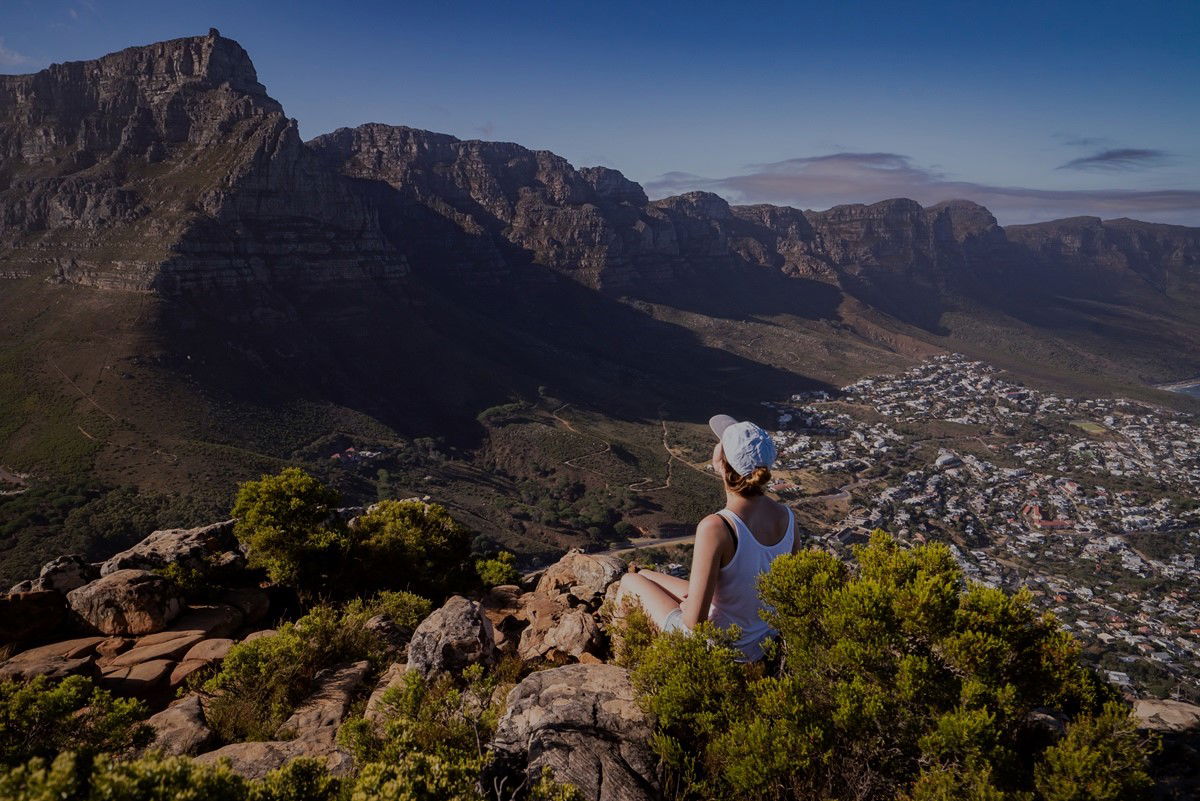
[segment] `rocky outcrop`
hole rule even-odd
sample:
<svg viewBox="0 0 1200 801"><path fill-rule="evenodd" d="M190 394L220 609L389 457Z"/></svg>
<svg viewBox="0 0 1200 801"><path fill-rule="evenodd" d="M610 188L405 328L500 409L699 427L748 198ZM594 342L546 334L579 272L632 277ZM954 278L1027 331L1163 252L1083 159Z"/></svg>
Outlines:
<svg viewBox="0 0 1200 801"><path fill-rule="evenodd" d="M492 746L501 759L522 768L532 782L548 767L557 781L574 784L588 801L647 801L658 798L657 759L649 743L653 727L638 705L626 669L611 665L572 665L531 673L508 694L506 713L501 720Z"/></svg>
<svg viewBox="0 0 1200 801"><path fill-rule="evenodd" d="M286 741L248 742L230 744L194 757L198 763L209 765L215 765L222 761L228 761L231 769L249 779L261 779L268 773L298 757L309 757L320 760L334 775L347 775L353 768L353 758L336 743L336 728L326 727L309 736Z"/></svg>
<svg viewBox="0 0 1200 801"><path fill-rule="evenodd" d="M596 604L604 595L609 586L620 579L626 568L623 562L616 557L600 554L587 554L576 550L572 550L544 572L536 585L535 592L548 597L565 594L588 604Z"/></svg>
<svg viewBox="0 0 1200 801"><path fill-rule="evenodd" d="M42 567L37 578L23 582L13 587L10 592L17 592L39 590L48 590L64 594L98 577L98 572L95 566L87 562L82 555L68 554L56 558Z"/></svg>
<svg viewBox="0 0 1200 801"><path fill-rule="evenodd" d="M182 609L182 601L173 585L164 578L144 570L120 570L69 592L68 599L71 609L90 626L104 634L113 635L139 635L161 631Z"/></svg>
<svg viewBox="0 0 1200 801"><path fill-rule="evenodd" d="M317 688L278 729L276 736L283 739L304 738L323 728L335 728L347 717L354 695L369 671L368 661L361 661L324 671L314 679Z"/></svg>
<svg viewBox="0 0 1200 801"><path fill-rule="evenodd" d="M65 620L67 611L62 595L50 590L21 591L0 596L0 643L17 642L46 637L54 632Z"/></svg>
<svg viewBox="0 0 1200 801"><path fill-rule="evenodd" d="M444 672L456 672L469 665L477 663L488 664L495 660L495 641L491 623L481 611L480 605L461 596L453 596L440 609L436 610L417 627L408 646L407 668L427 677Z"/></svg>
<svg viewBox="0 0 1200 801"><path fill-rule="evenodd" d="M161 751L168 755L195 755L212 746L217 738L206 722L199 696L193 694L176 701L165 709L149 717L146 722L155 734L150 749Z"/></svg>
<svg viewBox="0 0 1200 801"><path fill-rule="evenodd" d="M40 675L50 678L60 678L70 675L90 672L94 663L97 646L104 641L104 637L85 637L54 643L20 652L0 664L0 679L9 679L28 680Z"/></svg>
<svg viewBox="0 0 1200 801"><path fill-rule="evenodd" d="M233 535L234 520L229 520L201 527L188 529L174 529L155 531L131 548L114 555L101 565L100 574L105 576L123 569L155 570L174 564L186 569L206 570L217 555L237 548L237 542Z"/></svg>

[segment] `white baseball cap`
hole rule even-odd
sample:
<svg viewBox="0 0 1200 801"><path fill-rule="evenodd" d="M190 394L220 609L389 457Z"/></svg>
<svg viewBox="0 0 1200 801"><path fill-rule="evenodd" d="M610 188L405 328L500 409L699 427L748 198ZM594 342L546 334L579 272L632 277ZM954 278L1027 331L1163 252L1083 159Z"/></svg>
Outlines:
<svg viewBox="0 0 1200 801"><path fill-rule="evenodd" d="M756 467L770 467L776 459L776 448L769 434L759 426L749 421L738 421L729 415L719 414L712 417L709 422L710 427L721 442L725 459L740 476L750 475Z"/></svg>

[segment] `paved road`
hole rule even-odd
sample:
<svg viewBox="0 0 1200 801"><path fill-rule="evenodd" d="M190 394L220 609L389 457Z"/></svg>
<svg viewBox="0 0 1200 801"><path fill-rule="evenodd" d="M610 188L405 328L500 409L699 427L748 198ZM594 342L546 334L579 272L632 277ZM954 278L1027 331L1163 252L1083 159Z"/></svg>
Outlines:
<svg viewBox="0 0 1200 801"><path fill-rule="evenodd" d="M694 543L695 534L656 539L655 538L632 540L630 545L608 551L598 552L608 555L619 555L633 552L639 550L658 547L665 547L675 545L689 545Z"/></svg>

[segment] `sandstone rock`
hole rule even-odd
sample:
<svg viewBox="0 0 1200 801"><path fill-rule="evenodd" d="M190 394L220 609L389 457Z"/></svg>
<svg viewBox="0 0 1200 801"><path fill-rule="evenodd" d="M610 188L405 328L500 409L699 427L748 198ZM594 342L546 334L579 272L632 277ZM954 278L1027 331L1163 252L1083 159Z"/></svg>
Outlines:
<svg viewBox="0 0 1200 801"><path fill-rule="evenodd" d="M224 759L229 761L231 769L249 779L260 779L268 773L295 758L303 756L321 759L333 775L346 775L353 769L353 759L336 744L336 728L324 726L308 736L286 741L248 742L231 744L195 757L196 761L202 764L213 765Z"/></svg>
<svg viewBox="0 0 1200 801"><path fill-rule="evenodd" d="M192 569L206 569L208 558L237 545L233 535L234 520L229 520L207 526L189 529L172 529L155 531L133 547L115 555L101 565L100 574L105 577L117 571L127 569L156 570L175 564Z"/></svg>
<svg viewBox="0 0 1200 801"><path fill-rule="evenodd" d="M204 637L219 638L228 637L241 627L244 617L239 609L231 605L219 603L215 604L193 605L187 606L164 634L171 632L183 632L200 634Z"/></svg>
<svg viewBox="0 0 1200 801"><path fill-rule="evenodd" d="M183 656L183 660L193 660L216 661L224 659L235 642L226 638L215 638L201 641L194 646Z"/></svg>
<svg viewBox="0 0 1200 801"><path fill-rule="evenodd" d="M66 606L60 593L48 590L34 590L0 596L0 643L46 638L55 632L66 619Z"/></svg>
<svg viewBox="0 0 1200 801"><path fill-rule="evenodd" d="M242 640L242 642L251 642L262 637L272 636L277 633L277 629L265 629L256 631L246 635Z"/></svg>
<svg viewBox="0 0 1200 801"><path fill-rule="evenodd" d="M108 662L120 654L126 651L134 645L136 641L132 638L118 637L111 637L104 640L97 645L95 650L99 661Z"/></svg>
<svg viewBox="0 0 1200 801"><path fill-rule="evenodd" d="M384 645L389 656L398 655L404 648L407 638L406 634L388 617L384 615L375 615L365 623L365 627L376 635Z"/></svg>
<svg viewBox="0 0 1200 801"><path fill-rule="evenodd" d="M322 728L336 728L347 716L354 693L361 684L369 669L367 660L322 671L315 679L317 688L277 730L276 736L282 738L303 738Z"/></svg>
<svg viewBox="0 0 1200 801"><path fill-rule="evenodd" d="M154 660L165 660L176 661L202 641L203 635L184 632L173 638L163 640L159 638L147 644L140 640L130 649L101 663L103 668L128 667Z"/></svg>
<svg viewBox="0 0 1200 801"><path fill-rule="evenodd" d="M208 726L204 716L199 696L193 694L174 702L170 706L147 719L146 723L153 729L155 734L151 749L161 751L169 755L195 755L210 747L216 739L215 733Z"/></svg>
<svg viewBox="0 0 1200 801"><path fill-rule="evenodd" d="M610 585L619 580L626 567L617 557L599 554L586 554L579 551L571 551L556 563L548 568L538 582L535 593L552 597L564 591L589 604L597 605Z"/></svg>
<svg viewBox="0 0 1200 801"><path fill-rule="evenodd" d="M70 554L58 557L42 567L36 583L39 589L51 590L64 594L89 582L98 577L98 572L95 566L87 562L83 556L76 554Z"/></svg>
<svg viewBox="0 0 1200 801"><path fill-rule="evenodd" d="M175 665L174 661L163 659L156 659L132 665L103 668L99 681L99 685L119 695L151 699L156 698L166 691L170 674Z"/></svg>
<svg viewBox="0 0 1200 801"><path fill-rule="evenodd" d="M535 781L545 767L549 767L557 781L573 783L590 801L651 801L660 797L656 768L658 760L649 744L653 727L638 705L627 671L615 665L577 665L555 668L530 674L509 693L506 713L500 721L492 747L504 759L523 768L530 781Z"/></svg>
<svg viewBox="0 0 1200 801"><path fill-rule="evenodd" d="M232 588L221 596L221 601L240 610L244 616L244 625L254 625L263 619L270 610L270 599L265 590L257 587Z"/></svg>
<svg viewBox="0 0 1200 801"><path fill-rule="evenodd" d="M84 637L42 646L18 653L0 665L0 679L9 678L21 680L27 680L39 675L43 675L52 678L61 678L69 675L89 672L93 662L96 647L105 639L101 637Z"/></svg>
<svg viewBox="0 0 1200 801"><path fill-rule="evenodd" d="M436 610L417 627L408 646L408 669L415 670L425 676L447 671L456 671L474 663L489 663L493 661L495 648L492 626L482 613L479 604L460 596L452 596L441 609Z"/></svg>
<svg viewBox="0 0 1200 801"><path fill-rule="evenodd" d="M1160 731L1185 731L1200 727L1200 706L1184 702L1162 699L1138 699L1134 706L1134 714L1144 728Z"/></svg>
<svg viewBox="0 0 1200 801"><path fill-rule="evenodd" d="M178 614L182 604L172 584L161 577L143 570L121 570L103 577L70 592L68 598L69 605L83 620L102 633L112 635L138 635L161 631Z"/></svg>
<svg viewBox="0 0 1200 801"><path fill-rule="evenodd" d="M372 721L379 721L382 716L382 699L387 691L402 684L404 675L407 671L407 665L398 662L390 665L381 677L378 683L368 699L364 713L366 719Z"/></svg>

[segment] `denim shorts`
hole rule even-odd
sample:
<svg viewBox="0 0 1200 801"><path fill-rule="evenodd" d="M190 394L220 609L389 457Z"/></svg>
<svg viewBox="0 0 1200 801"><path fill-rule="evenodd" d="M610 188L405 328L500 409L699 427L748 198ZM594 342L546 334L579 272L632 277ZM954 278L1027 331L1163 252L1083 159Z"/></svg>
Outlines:
<svg viewBox="0 0 1200 801"><path fill-rule="evenodd" d="M661 627L662 632L681 631L687 633L691 630L682 622L682 609L676 608L670 612L664 621Z"/></svg>

